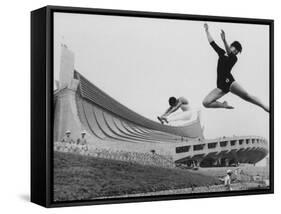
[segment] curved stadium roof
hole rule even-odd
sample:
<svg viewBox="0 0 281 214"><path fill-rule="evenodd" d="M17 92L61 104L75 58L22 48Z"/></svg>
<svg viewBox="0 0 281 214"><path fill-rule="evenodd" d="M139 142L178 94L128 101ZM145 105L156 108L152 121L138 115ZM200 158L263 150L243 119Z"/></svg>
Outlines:
<svg viewBox="0 0 281 214"><path fill-rule="evenodd" d="M93 84L80 74L79 72L75 71L74 74L74 78L79 80L80 84L79 85L79 90L80 94L83 98L96 105L97 105L111 113L125 120L148 129L155 130L185 137L192 138L203 138L203 131L198 117L196 120L184 126L175 126L163 125L144 117L128 108L108 95Z"/></svg>

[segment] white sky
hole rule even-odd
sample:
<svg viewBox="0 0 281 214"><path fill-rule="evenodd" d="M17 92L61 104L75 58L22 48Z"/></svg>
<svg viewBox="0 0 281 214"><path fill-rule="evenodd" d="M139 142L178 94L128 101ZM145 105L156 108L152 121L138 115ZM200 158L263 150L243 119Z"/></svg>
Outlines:
<svg viewBox="0 0 281 214"><path fill-rule="evenodd" d="M265 137L269 140L269 115L261 109L244 101L232 94L228 94L221 100L226 100L236 108L233 110L207 109L202 106L202 101L209 91L216 87L216 74L217 56L208 43L203 27L204 22L198 21L174 20L127 17L55 13L54 36L54 71L55 79L58 79L60 58L60 44L65 43L75 54L75 68L91 82L126 106L144 116L153 120L169 106L167 101L170 96L183 96L187 98L193 107L202 109L203 124L205 128L204 134L206 138L214 138L223 136L242 135L256 135ZM211 33L218 44L223 47L220 37L220 28L225 30L227 39L230 43L234 40L240 41L243 47L242 55L238 55L238 62L234 67L232 73L235 79L246 89L268 104L269 100L269 27L264 25L222 23L208 22Z"/></svg>

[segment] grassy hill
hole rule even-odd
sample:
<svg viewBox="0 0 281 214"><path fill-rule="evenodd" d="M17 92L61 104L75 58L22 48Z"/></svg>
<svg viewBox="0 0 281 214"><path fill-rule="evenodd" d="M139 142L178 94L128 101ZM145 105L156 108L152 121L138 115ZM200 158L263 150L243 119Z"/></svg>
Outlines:
<svg viewBox="0 0 281 214"><path fill-rule="evenodd" d="M165 190L178 189L192 187L218 184L219 182L216 178L195 173L179 169L171 169L140 165L127 162L104 159L65 153L54 152L54 200L57 201L91 199L98 197L114 196L132 194L151 192Z"/></svg>

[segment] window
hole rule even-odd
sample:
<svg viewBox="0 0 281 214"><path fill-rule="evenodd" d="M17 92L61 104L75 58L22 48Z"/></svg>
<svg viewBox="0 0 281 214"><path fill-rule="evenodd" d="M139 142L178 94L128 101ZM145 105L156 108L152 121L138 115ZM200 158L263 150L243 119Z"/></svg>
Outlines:
<svg viewBox="0 0 281 214"><path fill-rule="evenodd" d="M208 147L209 149L216 148L217 144L217 142L212 142L214 143L208 143Z"/></svg>
<svg viewBox="0 0 281 214"><path fill-rule="evenodd" d="M190 146L183 146L181 147L176 147L176 153L181 153L188 152L190 148Z"/></svg>
<svg viewBox="0 0 281 214"><path fill-rule="evenodd" d="M227 145L227 141L223 141L221 142L220 143L221 148L222 147L226 147Z"/></svg>
<svg viewBox="0 0 281 214"><path fill-rule="evenodd" d="M200 144L198 145L194 145L193 148L194 151L202 150L203 149L205 144Z"/></svg>
<svg viewBox="0 0 281 214"><path fill-rule="evenodd" d="M236 144L237 140L234 140L230 141L231 146L237 145Z"/></svg>

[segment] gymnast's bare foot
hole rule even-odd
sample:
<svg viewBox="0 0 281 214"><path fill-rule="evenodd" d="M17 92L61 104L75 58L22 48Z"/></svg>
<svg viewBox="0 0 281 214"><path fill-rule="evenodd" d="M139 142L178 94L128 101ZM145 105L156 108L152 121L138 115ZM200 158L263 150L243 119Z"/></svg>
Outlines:
<svg viewBox="0 0 281 214"><path fill-rule="evenodd" d="M162 121L166 122L168 125L168 122L167 118L163 117L162 118L161 117Z"/></svg>
<svg viewBox="0 0 281 214"><path fill-rule="evenodd" d="M222 104L224 105L224 108L229 109L234 109L234 107L227 104L229 103L226 101L225 100Z"/></svg>
<svg viewBox="0 0 281 214"><path fill-rule="evenodd" d="M164 124L164 122L161 117L158 116L157 119L161 122L159 123Z"/></svg>

